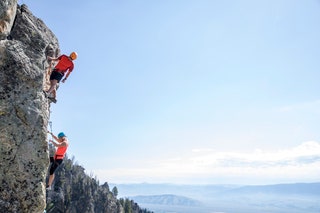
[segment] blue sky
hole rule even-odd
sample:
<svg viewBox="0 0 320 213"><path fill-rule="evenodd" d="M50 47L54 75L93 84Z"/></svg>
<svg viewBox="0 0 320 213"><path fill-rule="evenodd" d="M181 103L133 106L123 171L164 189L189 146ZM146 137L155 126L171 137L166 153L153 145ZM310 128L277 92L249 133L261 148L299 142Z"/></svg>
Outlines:
<svg viewBox="0 0 320 213"><path fill-rule="evenodd" d="M72 142L68 153L72 156L91 173L95 174L103 182L123 183L134 182L205 183L250 183L311 182L320 180L320 153L319 132L320 110L320 59L320 1L312 0L303 1L293 0L238 0L220 1L212 0L112 1L108 0L82 1L57 0L53 2L36 0L20 0L38 17L43 20L58 38L62 53L78 52L79 57L75 62L75 69L67 82L59 87L57 104L51 106L54 133L64 131Z"/></svg>

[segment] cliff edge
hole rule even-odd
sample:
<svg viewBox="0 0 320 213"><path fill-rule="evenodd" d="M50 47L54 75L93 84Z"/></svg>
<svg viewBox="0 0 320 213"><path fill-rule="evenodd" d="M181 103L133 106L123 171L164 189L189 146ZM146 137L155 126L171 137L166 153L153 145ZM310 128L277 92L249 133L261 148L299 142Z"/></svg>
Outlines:
<svg viewBox="0 0 320 213"><path fill-rule="evenodd" d="M47 56L56 56L59 52L58 40L42 21L34 16L32 14L25 5L21 6L17 5L17 0L2 0L0 3L0 184L0 206L1 212L43 212L46 204L45 183L46 174L49 161L48 156L48 148L46 140L47 136L47 126L49 118L49 104L43 93L47 76L46 71L48 64L46 60Z"/></svg>

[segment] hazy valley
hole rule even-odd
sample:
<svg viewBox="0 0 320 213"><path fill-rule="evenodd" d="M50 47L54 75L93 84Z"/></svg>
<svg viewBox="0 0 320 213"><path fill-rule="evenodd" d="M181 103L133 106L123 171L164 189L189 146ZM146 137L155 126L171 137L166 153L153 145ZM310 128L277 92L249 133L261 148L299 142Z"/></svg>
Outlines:
<svg viewBox="0 0 320 213"><path fill-rule="evenodd" d="M128 197L134 200L141 206L157 213L255 213L259 212L278 213L320 213L320 183L304 183L250 186L234 185L185 185L163 184L150 184L144 183L142 184L109 184L112 186L117 186L119 193L119 197Z"/></svg>

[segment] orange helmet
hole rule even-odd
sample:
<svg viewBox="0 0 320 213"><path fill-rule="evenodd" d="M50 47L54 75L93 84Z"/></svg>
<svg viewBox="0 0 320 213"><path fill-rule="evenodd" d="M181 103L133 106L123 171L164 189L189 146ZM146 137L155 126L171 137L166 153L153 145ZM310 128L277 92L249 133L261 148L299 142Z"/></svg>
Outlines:
<svg viewBox="0 0 320 213"><path fill-rule="evenodd" d="M76 52L72 52L69 57L73 60L75 60L77 57L77 53Z"/></svg>

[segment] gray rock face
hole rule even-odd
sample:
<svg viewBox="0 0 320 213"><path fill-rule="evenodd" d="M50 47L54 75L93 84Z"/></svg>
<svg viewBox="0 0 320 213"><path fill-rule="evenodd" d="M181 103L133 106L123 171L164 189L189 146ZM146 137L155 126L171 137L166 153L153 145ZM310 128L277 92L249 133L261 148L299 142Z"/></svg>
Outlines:
<svg viewBox="0 0 320 213"><path fill-rule="evenodd" d="M42 213L45 208L45 182L46 174L49 162L48 156L47 135L47 126L49 118L49 104L44 95L43 91L47 77L47 56L56 56L59 52L59 48L57 39L41 20L34 17L25 5L18 6L16 0L2 0L0 3L0 208L1 212L23 212Z"/></svg>
<svg viewBox="0 0 320 213"><path fill-rule="evenodd" d="M3 39L7 37L10 32L11 28L13 24L16 12L17 0L4 0L0 1L0 39Z"/></svg>

